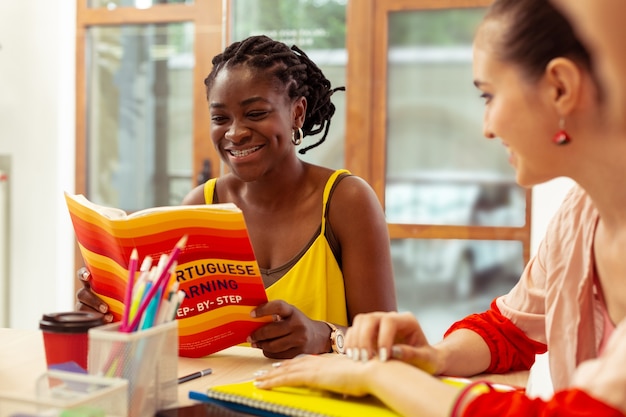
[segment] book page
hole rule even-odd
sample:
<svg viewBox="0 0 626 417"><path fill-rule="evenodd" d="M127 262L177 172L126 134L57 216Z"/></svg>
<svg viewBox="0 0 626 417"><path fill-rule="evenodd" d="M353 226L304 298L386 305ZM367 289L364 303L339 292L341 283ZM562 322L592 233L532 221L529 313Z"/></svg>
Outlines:
<svg viewBox="0 0 626 417"><path fill-rule="evenodd" d="M134 218L161 212L192 210L199 210L207 212L215 212L224 211L239 212L240 210L234 203L221 203L219 204L213 204L209 205L205 204L199 205L190 205L168 206L153 207L140 210L132 213L127 216L129 218Z"/></svg>
<svg viewBox="0 0 626 417"><path fill-rule="evenodd" d="M129 214L122 209L108 206L99 205L87 199L84 195L80 194L73 195L66 193L68 197L73 199L82 205L93 210L102 215L110 219L117 219L134 218L155 213L186 210L199 210L207 212L218 212L222 211L239 212L241 211L234 203L225 203L206 205L207 204L197 205L185 205L163 206L152 207L136 211Z"/></svg>
<svg viewBox="0 0 626 417"><path fill-rule="evenodd" d="M66 192L66 196L73 199L78 202L78 203L95 211L110 219L122 219L127 217L127 213L121 209L112 207L104 206L94 203L89 200L82 194L73 195Z"/></svg>

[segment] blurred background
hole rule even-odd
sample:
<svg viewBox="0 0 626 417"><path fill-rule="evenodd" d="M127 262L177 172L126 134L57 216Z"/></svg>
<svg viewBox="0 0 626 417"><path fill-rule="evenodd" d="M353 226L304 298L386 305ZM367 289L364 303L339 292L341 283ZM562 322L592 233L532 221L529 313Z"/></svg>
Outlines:
<svg viewBox="0 0 626 417"><path fill-rule="evenodd" d="M452 322L487 307L492 299L514 285L569 182L560 181L532 191L519 188L503 147L481 137L483 104L472 83L471 37L489 1L443 0L436 2L421 0L201 0L190 1L106 0L49 1L24 0L18 4L0 3L0 94L0 197L0 218L6 226L1 247L0 326L34 327L41 312L72 308L75 289L74 272L82 262L74 247L73 234L61 192L83 193L94 202L133 211L152 206L177 204L195 184L224 172L208 138L208 114L202 81L211 68L210 58L231 42L261 33L303 49L321 68L334 85L348 88L332 97L337 109L326 143L308 152L302 159L333 168L345 167L369 181L384 207L389 227L400 311L413 311L420 319L430 340L437 341ZM305 137L304 146L318 140Z"/></svg>

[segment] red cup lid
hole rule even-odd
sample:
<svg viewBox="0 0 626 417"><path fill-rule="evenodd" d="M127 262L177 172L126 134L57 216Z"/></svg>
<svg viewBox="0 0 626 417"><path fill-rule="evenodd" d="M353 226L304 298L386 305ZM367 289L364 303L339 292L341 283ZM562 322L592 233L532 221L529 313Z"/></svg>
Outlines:
<svg viewBox="0 0 626 417"><path fill-rule="evenodd" d="M105 324L104 315L96 312L89 312L75 311L73 312L62 312L58 313L44 314L39 323L39 328L44 331L62 333L81 333L86 332L91 328Z"/></svg>

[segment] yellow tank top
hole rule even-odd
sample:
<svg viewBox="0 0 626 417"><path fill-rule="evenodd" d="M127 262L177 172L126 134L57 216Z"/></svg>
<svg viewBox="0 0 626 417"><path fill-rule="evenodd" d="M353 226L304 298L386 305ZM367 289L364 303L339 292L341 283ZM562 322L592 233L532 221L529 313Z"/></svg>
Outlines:
<svg viewBox="0 0 626 417"><path fill-rule="evenodd" d="M342 272L329 244L325 236L326 220L326 211L331 190L335 182L340 175L345 173L349 174L348 170L336 170L327 181L323 194L321 227L320 232L308 249L293 266L279 279L265 290L269 300L281 299L295 306L311 319L327 321L340 325L347 326L348 322L344 282ZM206 181L204 189L205 200L206 204L212 204L217 178Z"/></svg>

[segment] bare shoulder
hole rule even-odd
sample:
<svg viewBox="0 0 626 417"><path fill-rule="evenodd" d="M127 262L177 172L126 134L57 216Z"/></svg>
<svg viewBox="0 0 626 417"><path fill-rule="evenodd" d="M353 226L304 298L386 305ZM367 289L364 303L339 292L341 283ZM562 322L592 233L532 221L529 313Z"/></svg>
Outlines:
<svg viewBox="0 0 626 417"><path fill-rule="evenodd" d="M357 223L377 221L384 221L384 213L380 202L371 186L362 178L358 176L352 175L344 178L337 184L333 193L329 207L329 216L334 228L340 228L344 225L348 226Z"/></svg>
<svg viewBox="0 0 626 417"><path fill-rule="evenodd" d="M341 180L335 189L328 208L328 222L342 249L342 260L346 275L355 276L368 277L381 282L393 276L390 272L391 266L388 228L383 208L373 189L363 178L356 176L348 176ZM386 304L384 309L392 308L393 303ZM367 271L363 270L363 265L367 265ZM379 274L375 279L371 276ZM348 271L352 271L351 275Z"/></svg>
<svg viewBox="0 0 626 417"><path fill-rule="evenodd" d="M355 204L369 204L374 203L379 206L380 205L373 189L363 178L355 175L349 175L342 179L336 186L332 196L332 201L331 205L341 205L346 204L354 207Z"/></svg>
<svg viewBox="0 0 626 417"><path fill-rule="evenodd" d="M344 198L358 197L360 195L374 195L373 190L369 184L362 178L356 175L352 174L343 177L335 187L333 194L333 202L337 196L340 195ZM329 179L337 170L317 165L305 163L309 174L309 177L318 187L326 185Z"/></svg>
<svg viewBox="0 0 626 417"><path fill-rule="evenodd" d="M204 184L200 184L191 190L182 200L181 205L196 205L205 204L204 191Z"/></svg>

